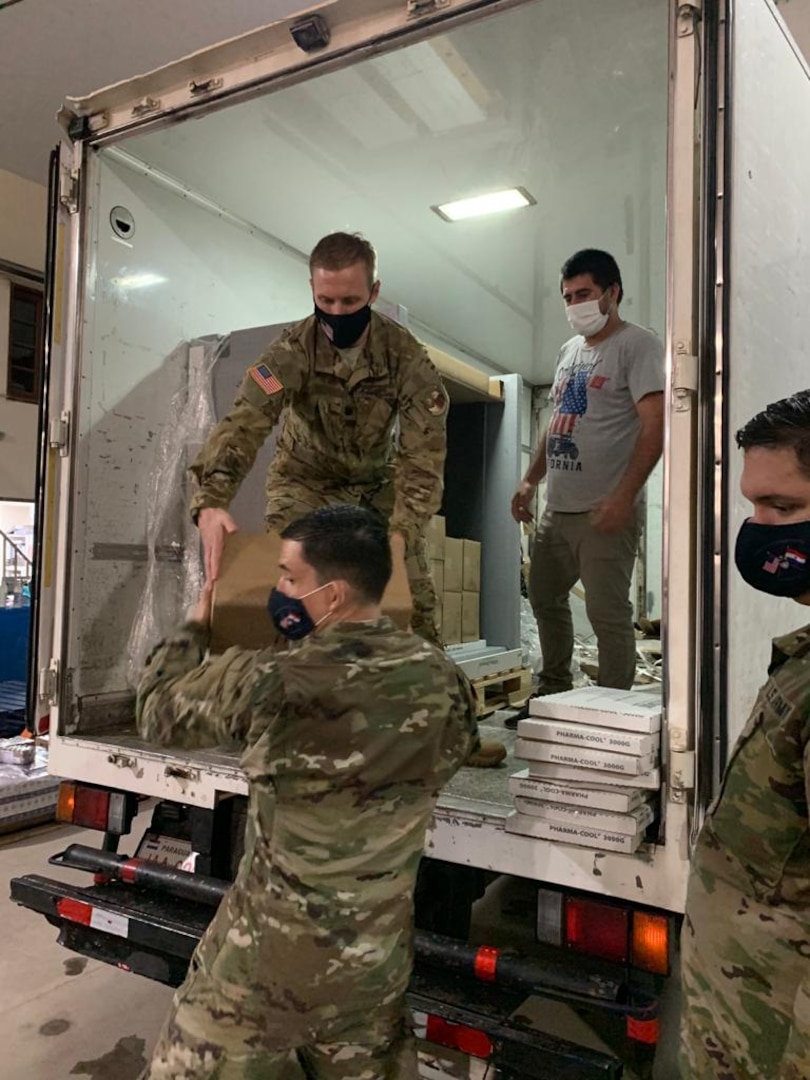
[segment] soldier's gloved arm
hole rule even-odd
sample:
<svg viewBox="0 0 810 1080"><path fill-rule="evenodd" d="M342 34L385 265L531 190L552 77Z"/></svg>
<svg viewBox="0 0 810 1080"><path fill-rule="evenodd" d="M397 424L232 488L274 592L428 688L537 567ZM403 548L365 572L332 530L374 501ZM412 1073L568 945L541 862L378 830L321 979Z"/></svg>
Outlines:
<svg viewBox="0 0 810 1080"><path fill-rule="evenodd" d="M209 748L230 743L244 745L251 718L251 686L256 668L257 652L233 648L221 655L204 659L208 641L208 628L200 624L187 623L171 637L159 643L147 659L137 690L136 721L138 732L148 742L185 749Z"/></svg>
<svg viewBox="0 0 810 1080"><path fill-rule="evenodd" d="M449 401L439 375L424 350L405 366L399 393L399 449L395 463L395 500L389 531L402 535L408 546L422 533L430 518L441 507L446 451L446 422Z"/></svg>
<svg viewBox="0 0 810 1080"><path fill-rule="evenodd" d="M232 408L222 421L217 424L189 470L196 488L190 504L190 512L195 521L199 510L210 507L227 508L250 470L261 447L280 417L284 402L284 389L279 380L271 374L272 382L266 382L264 386L279 387L271 392L263 388L250 373L250 369L241 386ZM267 367L263 360L257 367Z"/></svg>

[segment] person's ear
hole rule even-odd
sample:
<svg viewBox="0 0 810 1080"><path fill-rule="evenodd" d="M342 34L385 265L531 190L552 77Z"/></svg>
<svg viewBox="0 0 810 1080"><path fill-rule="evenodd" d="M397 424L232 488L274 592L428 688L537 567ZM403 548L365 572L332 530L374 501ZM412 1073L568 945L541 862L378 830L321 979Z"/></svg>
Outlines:
<svg viewBox="0 0 810 1080"><path fill-rule="evenodd" d="M331 583L330 594L328 598L329 611L332 612L345 608L349 603L351 592L348 582L342 579L338 579Z"/></svg>

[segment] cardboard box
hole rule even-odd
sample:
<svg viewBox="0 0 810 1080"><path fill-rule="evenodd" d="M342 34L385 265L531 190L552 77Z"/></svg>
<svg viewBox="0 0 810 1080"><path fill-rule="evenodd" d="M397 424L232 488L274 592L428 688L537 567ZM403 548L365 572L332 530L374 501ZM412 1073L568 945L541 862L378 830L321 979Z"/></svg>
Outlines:
<svg viewBox="0 0 810 1080"><path fill-rule="evenodd" d="M226 536L220 574L214 589L211 626L211 650L219 653L233 645L255 649L280 646L283 640L274 628L267 610L268 596L279 575L278 564L281 541L275 533L254 534L239 532ZM383 612L404 629L410 625L411 597L404 561L400 559L395 565L391 580L383 598Z"/></svg>
<svg viewBox="0 0 810 1080"><path fill-rule="evenodd" d="M660 732L662 715L662 698L660 690L646 691L624 690L595 686L589 686L573 690L534 699L530 702L530 715L543 719L562 720L596 726L648 733Z"/></svg>
<svg viewBox="0 0 810 1080"><path fill-rule="evenodd" d="M522 796L537 800L544 800L574 807L585 807L619 813L628 813L642 805L652 797L649 791L634 789L624 789L594 784L584 785L531 777L527 768L510 776L508 782L509 791L516 798Z"/></svg>
<svg viewBox="0 0 810 1080"><path fill-rule="evenodd" d="M451 592L445 591L443 597L443 639L446 644L460 644L462 631L462 592Z"/></svg>
<svg viewBox="0 0 810 1080"><path fill-rule="evenodd" d="M646 734L592 726L564 721L542 720L538 718L529 718L518 723L518 735L522 738L607 750L622 754L643 755L657 753L660 743L660 733Z"/></svg>
<svg viewBox="0 0 810 1080"><path fill-rule="evenodd" d="M641 844L643 833L632 836L595 829L585 826L577 826L548 821L515 812L506 819L505 826L506 832L530 836L599 849L629 853L635 852Z"/></svg>
<svg viewBox="0 0 810 1080"><path fill-rule="evenodd" d="M462 564L462 591L480 593L481 587L481 543L464 538L463 543Z"/></svg>
<svg viewBox="0 0 810 1080"><path fill-rule="evenodd" d="M436 593L440 604L445 589L444 582L444 561L431 559L430 566L431 575Z"/></svg>
<svg viewBox="0 0 810 1080"><path fill-rule="evenodd" d="M461 593L463 584L463 540L450 537L446 537L444 547L444 585L445 591Z"/></svg>
<svg viewBox="0 0 810 1080"><path fill-rule="evenodd" d="M478 592L463 591L462 598L461 618L462 622L462 642L478 641L479 637L480 613L480 596Z"/></svg>
<svg viewBox="0 0 810 1080"><path fill-rule="evenodd" d="M446 527L445 518L435 514L429 521L424 534L428 549L428 557L432 560L443 561L445 556L445 543Z"/></svg>
<svg viewBox="0 0 810 1080"><path fill-rule="evenodd" d="M528 772L530 777L543 779L560 780L577 783L598 785L612 787L628 787L649 790L658 790L661 785L660 769L655 768L646 773L633 776L619 773L612 774L600 770L564 765L552 762L530 760L528 764Z"/></svg>
<svg viewBox="0 0 810 1080"><path fill-rule="evenodd" d="M648 772L657 764L657 754L648 754L640 756L610 752L599 749L592 749L518 738L515 747L515 756L523 760L548 762L580 768L599 770L606 772L634 776Z"/></svg>
<svg viewBox="0 0 810 1080"><path fill-rule="evenodd" d="M620 834L634 836L643 831L653 821L654 811L651 803L645 803L629 813L616 813L586 808L576 808L557 803L541 801L519 796L515 800L515 808L522 814L554 822L603 830Z"/></svg>

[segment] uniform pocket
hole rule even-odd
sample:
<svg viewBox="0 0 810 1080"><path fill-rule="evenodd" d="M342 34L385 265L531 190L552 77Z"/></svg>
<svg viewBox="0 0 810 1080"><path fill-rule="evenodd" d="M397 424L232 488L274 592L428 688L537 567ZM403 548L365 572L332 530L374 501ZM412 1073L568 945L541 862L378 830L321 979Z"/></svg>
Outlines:
<svg viewBox="0 0 810 1080"><path fill-rule="evenodd" d="M393 401L386 398L368 395L357 395L355 399L356 421L355 441L361 449L369 450L385 442L390 436L393 423L394 405Z"/></svg>

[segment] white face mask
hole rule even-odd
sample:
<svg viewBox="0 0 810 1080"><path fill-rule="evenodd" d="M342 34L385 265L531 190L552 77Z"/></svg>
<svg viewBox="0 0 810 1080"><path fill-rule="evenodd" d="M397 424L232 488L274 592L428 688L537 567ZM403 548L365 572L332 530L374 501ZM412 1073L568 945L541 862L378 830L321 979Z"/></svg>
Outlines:
<svg viewBox="0 0 810 1080"><path fill-rule="evenodd" d="M586 337L590 337L599 333L607 324L609 317L609 313L605 314L600 309L600 300L592 300L566 306L566 316L573 331Z"/></svg>

